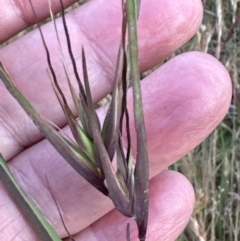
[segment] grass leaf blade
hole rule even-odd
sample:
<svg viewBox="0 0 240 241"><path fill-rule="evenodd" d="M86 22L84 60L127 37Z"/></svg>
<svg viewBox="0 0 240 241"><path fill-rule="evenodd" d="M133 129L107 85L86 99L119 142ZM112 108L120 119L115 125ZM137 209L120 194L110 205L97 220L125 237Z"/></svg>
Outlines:
<svg viewBox="0 0 240 241"><path fill-rule="evenodd" d="M114 84L114 90L113 90L111 102L109 106L108 110L103 126L102 135L104 143L105 146L108 152L110 160L112 160L116 151L116 148L118 141L120 133L120 121L121 113L122 105L121 107L122 99L122 92L120 91L121 87L118 87L118 83L120 82L122 78L123 64L123 54L122 43L119 48L118 54L117 65L115 73Z"/></svg>
<svg viewBox="0 0 240 241"><path fill-rule="evenodd" d="M72 49L71 42L67 25L65 15L63 2L64 1L60 0L61 8L62 18L64 29L65 34L67 42L68 50L72 63L75 76L79 86L80 95L82 100L86 102L86 95L82 84L78 73L76 61L74 57Z"/></svg>
<svg viewBox="0 0 240 241"><path fill-rule="evenodd" d="M146 132L145 128L143 111L142 102L142 98L140 82L140 72L138 62L138 45L137 32L136 9L135 0L127 0L128 31L129 35L129 45L130 61L132 82L134 103L134 112L135 126L137 138L137 159L135 169L135 188L134 211L139 232L139 240L146 240L146 235L148 219L149 191L149 166L147 145Z"/></svg>
<svg viewBox="0 0 240 241"><path fill-rule="evenodd" d="M141 0L135 0L135 13L136 19L138 19L140 10Z"/></svg>
<svg viewBox="0 0 240 241"><path fill-rule="evenodd" d="M130 200L129 199L128 191L124 182L122 182L121 178L117 177L114 170L112 166L112 164L109 158L102 139L100 131L96 129L94 133L94 142L97 150L101 159L101 161L106 180L107 185L109 192L109 196L112 200L115 206L120 212L126 216L132 217L133 216L132 209L132 205Z"/></svg>

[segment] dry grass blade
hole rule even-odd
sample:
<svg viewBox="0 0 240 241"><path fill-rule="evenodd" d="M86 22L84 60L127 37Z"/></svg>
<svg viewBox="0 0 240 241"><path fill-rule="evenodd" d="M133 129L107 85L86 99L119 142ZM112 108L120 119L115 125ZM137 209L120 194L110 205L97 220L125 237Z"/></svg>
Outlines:
<svg viewBox="0 0 240 241"><path fill-rule="evenodd" d="M127 95L128 85L127 81L129 76L127 62L126 43L127 20L127 18L126 5L124 1L122 1L122 10L123 14L122 27L122 47L124 51L123 52L123 67L122 72L123 70L121 86L122 98L122 107L120 119L120 131L122 135L123 129L122 130L123 124L123 120L125 116L126 126L127 146L126 159L127 163L130 157L131 145L130 128L129 115L127 107ZM120 149L121 147L121 142L119 141Z"/></svg>
<svg viewBox="0 0 240 241"><path fill-rule="evenodd" d="M79 147L79 151L81 152L85 159L89 158L89 162L90 161L95 164L95 154L94 147L92 143L92 141L88 135L87 136L88 131L83 131L89 128L85 124L83 129L81 126L73 115L69 107L64 105L64 103L61 98L61 95L56 87L53 82L53 86L56 96L57 96L63 110L67 119L68 123L70 127L75 140ZM51 18L54 24L54 27L59 47L59 49L62 59L63 66L66 78L71 92L75 107L78 112L79 116L86 116L84 112L77 94L71 82L70 76L65 61L65 57L64 57L62 48L58 32L56 24L56 21L52 11L51 1L49 0L49 7ZM87 117L83 118L81 119L86 119L86 118ZM81 122L83 123L85 121L84 120ZM66 25L66 20L65 23Z"/></svg>
<svg viewBox="0 0 240 241"><path fill-rule="evenodd" d="M80 97L86 104L86 97L83 86L80 79L78 72L76 62L73 53L72 49L71 42L67 26L65 16L63 1L61 0L60 0L61 6L62 19L64 28L64 30L66 37L68 47L68 51L72 62L74 73L79 86L80 93Z"/></svg>
<svg viewBox="0 0 240 241"><path fill-rule="evenodd" d="M88 126L86 131L93 141L94 144L96 149L97 150L96 138L94 138L95 132L100 132L101 128L99 119L93 105L92 98L89 81L88 77L86 59L84 50L82 47L82 64L84 80L85 85L86 97L86 104L82 99L82 104L84 113L83 114L87 116L86 120L88 121ZM103 178L105 178L105 175L100 155L101 154L97 151L96 150L96 155L95 155L97 167L98 167L100 171Z"/></svg>
<svg viewBox="0 0 240 241"><path fill-rule="evenodd" d="M123 145L121 139L122 138L119 138L117 150L117 169L118 175L121 175L121 178L125 181L123 182L127 183L127 179L128 171L127 162L124 151Z"/></svg>
<svg viewBox="0 0 240 241"><path fill-rule="evenodd" d="M122 44L123 54L121 62L122 62L122 73L121 75L122 79L121 84L119 90L122 96L121 105L121 111L119 123L119 129L120 133L118 141L117 157L118 173L124 181L128 189L130 199L133 200L133 194L134 190L132 181L129 182L129 180L132 180L132 176L134 167L130 161L131 149L130 123L129 119L129 115L127 107L127 93L128 89L129 71L127 64L126 38L127 24L128 20L127 18L126 5L124 1L122 1L122 10L123 14L122 27ZM126 154L125 152L122 141L123 123L125 117L125 128L127 140L126 141Z"/></svg>
<svg viewBox="0 0 240 241"><path fill-rule="evenodd" d="M127 241L131 241L130 234L130 223L127 223L127 227L126 238Z"/></svg>
<svg viewBox="0 0 240 241"><path fill-rule="evenodd" d="M83 76L85 87L86 103L86 107L84 104L83 107L85 108L85 112L86 112L88 118L88 122L92 120L95 122L96 126L95 128L98 128L99 132L101 128L101 127L99 119L97 114L94 108L94 106L92 100L92 95L91 93L89 81L87 68L86 59L84 48L82 48L82 62Z"/></svg>
<svg viewBox="0 0 240 241"><path fill-rule="evenodd" d="M132 207L131 201L129 198L129 194L126 186L124 181L121 176L119 176L116 174L111 162L109 154L105 147L103 139L100 131L99 122L96 113L93 108L91 94L88 77L87 70L86 60L84 51L83 49L82 55L84 79L85 86L87 99L87 107L86 111L91 128L94 144L98 154L100 161L101 165L100 167L102 170L106 179L107 187L109 192L109 196L112 200L115 206L120 212L126 216L131 216L133 215L131 207ZM120 65L117 66L120 67Z"/></svg>
<svg viewBox="0 0 240 241"><path fill-rule="evenodd" d="M115 206L120 212L126 216L132 217L133 216L132 209L132 205L127 188L124 182L117 176L109 158L100 133L99 131L95 129L94 136L94 141L95 145L100 157L104 172L106 180L107 186L109 192L109 196L112 200Z"/></svg>
<svg viewBox="0 0 240 241"><path fill-rule="evenodd" d="M234 22L231 26L229 30L228 31L227 37L226 38L224 42L226 43L232 38L233 38L234 33L236 30L240 25L240 11L238 8L238 11L236 15L236 18Z"/></svg>
<svg viewBox="0 0 240 241"><path fill-rule="evenodd" d="M137 26L135 17L137 13L136 5L134 4L134 0L128 0L127 3L128 27L129 37L129 48L130 56L131 74L133 90L134 102L134 112L135 126L137 137L137 159L135 169L135 188L134 211L139 231L139 240L145 240L146 238L147 224L148 220L149 190L149 170L148 155L146 135L143 112L141 92L140 79L140 73L138 63L138 53L137 30Z"/></svg>
<svg viewBox="0 0 240 241"><path fill-rule="evenodd" d="M114 156L120 133L119 129L120 127L120 117L122 98L122 92L120 87L118 87L118 83L121 81L122 77L123 65L122 61L123 57L123 53L122 44L121 44L119 49L117 63L116 72L115 70L114 90L112 94L112 99L110 104L109 105L108 111L104 121L102 133L103 141L104 139L104 144L109 154L109 157L111 162Z"/></svg>
<svg viewBox="0 0 240 241"><path fill-rule="evenodd" d="M80 118L83 128L90 139L92 139L92 136L91 129L89 126L88 118L86 113L87 103L87 99L85 91L80 79L75 59L73 53L72 49L71 42L65 16L64 7L62 0L60 0L61 6L62 19L65 35L66 37L68 50L73 67L75 77L77 81L79 88L79 100L74 91L68 76L68 81L74 102Z"/></svg>

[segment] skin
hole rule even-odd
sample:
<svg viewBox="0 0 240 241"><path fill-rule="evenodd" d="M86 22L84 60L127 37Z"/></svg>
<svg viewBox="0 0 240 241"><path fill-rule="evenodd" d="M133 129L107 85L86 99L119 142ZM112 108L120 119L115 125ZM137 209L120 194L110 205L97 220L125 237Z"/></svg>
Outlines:
<svg viewBox="0 0 240 241"><path fill-rule="evenodd" d="M150 166L150 206L148 240L176 240L187 224L193 210L195 200L193 188L188 180L183 175L165 169L186 154L204 140L220 122L227 112L231 98L231 82L227 69L212 56L198 52L189 52L174 58L156 70L142 82L143 99L149 150ZM44 138L0 81L0 151L9 162L12 172L23 189L48 219L62 238L67 237L55 204L51 196L46 180L47 175L54 195L60 207L64 221L70 233L74 235L75 240L125 240L126 223L130 220L132 240L137 240L137 231L133 220L125 218L115 210L111 201L92 187L75 172ZM84 45L86 52L94 103L111 92L117 52L120 36L121 13L120 8L120 0L93 0L68 15L68 23L75 56L80 67L81 51L80 45ZM192 37L198 29L201 23L203 10L200 0L142 0L142 5L139 22L139 36L140 66L142 73L163 60ZM52 89L47 73L46 58L38 31L34 31L0 50L0 58L16 85L40 113L68 133L69 129L66 125L66 121ZM9 196L0 182L0 240L38 240L31 228ZM0 16L1 41L6 40L35 21L29 6L22 7L21 1L1 0L2 9ZM59 82L70 98L61 64L54 32L51 23L43 27L44 35L49 46ZM45 18L48 14L47 1L32 0L39 19ZM129 110L132 118L132 94L130 90L128 100ZM59 6L58 1L54 1L53 10L58 12ZM101 108L98 115L103 118L106 108ZM59 31L63 41L62 26L59 21ZM69 5L74 1L66 0L64 4ZM135 128L131 117L131 129ZM133 131L133 147L135 142Z"/></svg>

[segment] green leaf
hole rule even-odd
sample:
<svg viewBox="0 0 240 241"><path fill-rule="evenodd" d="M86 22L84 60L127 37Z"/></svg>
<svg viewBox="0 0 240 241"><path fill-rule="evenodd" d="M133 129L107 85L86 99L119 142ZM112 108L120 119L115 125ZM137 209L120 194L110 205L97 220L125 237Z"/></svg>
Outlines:
<svg viewBox="0 0 240 241"><path fill-rule="evenodd" d="M104 179L102 177L96 165L95 166L95 162L90 159L89 158L84 152L84 151L67 138L63 137L64 140L69 149L72 151L77 158L76 159L79 164L89 168L95 175L102 179L102 183Z"/></svg>
<svg viewBox="0 0 240 241"><path fill-rule="evenodd" d="M78 123L77 121L76 124L76 129L80 139L81 139L82 145L83 146L82 148L84 152L93 163L95 163L95 149L92 141L84 131Z"/></svg>

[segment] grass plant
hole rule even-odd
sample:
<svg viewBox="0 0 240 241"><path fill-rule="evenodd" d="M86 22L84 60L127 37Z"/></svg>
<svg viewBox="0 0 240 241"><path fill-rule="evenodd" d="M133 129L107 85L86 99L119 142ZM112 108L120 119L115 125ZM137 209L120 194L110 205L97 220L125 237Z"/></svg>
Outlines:
<svg viewBox="0 0 240 241"><path fill-rule="evenodd" d="M173 56L183 52L197 50L210 53L220 60L226 67L229 71L232 77L234 92L233 100L228 114L216 130L203 143L181 160L170 168L181 172L190 179L195 189L196 195L196 203L195 210L189 223L185 231L178 239L178 241L236 241L240 240L240 187L239 183L240 173L240 150L239 146L240 138L240 67L240 8L238 0L203 0L204 10L204 19L200 28L195 37L176 52Z"/></svg>

